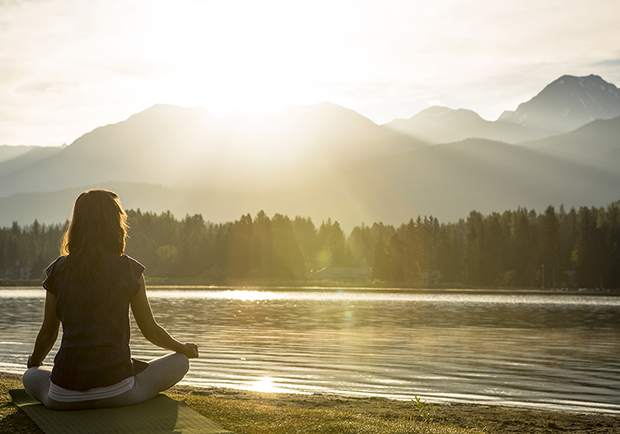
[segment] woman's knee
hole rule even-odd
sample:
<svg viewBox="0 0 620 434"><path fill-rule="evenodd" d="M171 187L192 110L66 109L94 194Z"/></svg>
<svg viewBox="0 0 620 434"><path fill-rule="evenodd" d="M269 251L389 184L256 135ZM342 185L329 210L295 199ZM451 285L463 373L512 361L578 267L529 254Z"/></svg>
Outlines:
<svg viewBox="0 0 620 434"><path fill-rule="evenodd" d="M177 356L179 368L184 374L188 372L190 366L189 359L185 354L179 353L175 353L175 356Z"/></svg>
<svg viewBox="0 0 620 434"><path fill-rule="evenodd" d="M140 373L136 375L134 388L128 392L126 397L121 396L120 398L129 400L133 404L149 399L177 384L185 375L189 368L189 362L187 356L179 353L167 355L151 361L146 369Z"/></svg>
<svg viewBox="0 0 620 434"><path fill-rule="evenodd" d="M161 357L150 362L149 361L149 366L157 367L158 369L162 369L166 371L171 371L184 374L189 370L189 360L187 356L181 353L173 353Z"/></svg>
<svg viewBox="0 0 620 434"><path fill-rule="evenodd" d="M30 368L23 374L22 379L22 381L24 388L28 394L32 396L32 392L35 382L35 370L38 368Z"/></svg>
<svg viewBox="0 0 620 434"><path fill-rule="evenodd" d="M49 388L51 373L51 369L44 367L31 367L23 375L22 382L27 393L34 398L42 402L47 395Z"/></svg>
<svg viewBox="0 0 620 434"><path fill-rule="evenodd" d="M189 369L189 360L187 356L181 353L173 353L151 361L146 370L136 376L136 378L143 377L147 377L151 379L150 381L162 382L169 385L166 387L170 387L183 378Z"/></svg>
<svg viewBox="0 0 620 434"><path fill-rule="evenodd" d="M188 371L190 366L188 357L181 353L175 353L170 355L169 363L168 368L171 374L176 378L176 382L180 381L184 377Z"/></svg>

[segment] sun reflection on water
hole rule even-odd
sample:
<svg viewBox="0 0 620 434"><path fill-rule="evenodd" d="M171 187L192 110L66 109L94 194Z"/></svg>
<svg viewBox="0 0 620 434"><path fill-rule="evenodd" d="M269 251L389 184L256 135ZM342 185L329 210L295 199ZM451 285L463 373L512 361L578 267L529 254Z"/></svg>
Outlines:
<svg viewBox="0 0 620 434"><path fill-rule="evenodd" d="M233 300L250 301L254 301L267 300L276 298L276 294L269 292L258 291L248 290L231 290L229 291L225 291L223 295L225 298Z"/></svg>
<svg viewBox="0 0 620 434"><path fill-rule="evenodd" d="M269 377L263 377L258 380L251 386L251 390L259 392L275 393L280 392L286 391L276 386L273 378Z"/></svg>
<svg viewBox="0 0 620 434"><path fill-rule="evenodd" d="M273 292L259 290L241 289L237 290L231 289L224 290L204 289L193 290L189 287L179 289L172 287L163 289L159 287L155 287L148 290L149 298L185 299L222 299L246 301L251 301L270 300L280 298L286 298L287 294L277 294ZM40 291L39 295L44 292Z"/></svg>

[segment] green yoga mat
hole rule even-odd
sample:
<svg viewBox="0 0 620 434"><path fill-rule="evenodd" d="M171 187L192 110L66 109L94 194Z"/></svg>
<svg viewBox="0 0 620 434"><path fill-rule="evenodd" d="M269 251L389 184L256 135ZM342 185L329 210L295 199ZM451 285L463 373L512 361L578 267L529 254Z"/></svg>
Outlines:
<svg viewBox="0 0 620 434"><path fill-rule="evenodd" d="M32 398L23 389L9 390L14 403L20 408L47 434L126 434L174 433L179 434L233 434L225 430L193 410L183 402L174 400L167 396L162 394L146 402L133 406L90 410L68 411L56 411L48 409Z"/></svg>

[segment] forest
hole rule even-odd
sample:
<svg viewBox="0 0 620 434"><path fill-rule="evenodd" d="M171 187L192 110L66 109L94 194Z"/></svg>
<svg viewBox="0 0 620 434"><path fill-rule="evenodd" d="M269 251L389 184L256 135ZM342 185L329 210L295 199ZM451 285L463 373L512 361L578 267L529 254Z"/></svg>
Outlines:
<svg viewBox="0 0 620 434"><path fill-rule="evenodd" d="M337 222L329 219L318 226L309 218L276 214L271 217L261 210L254 217L247 213L234 222L211 223L198 214L178 219L168 211L160 214L128 209L129 235L125 252L147 266L146 277L161 281L209 284L268 284L272 283L303 284L311 280L317 271L328 267L367 268L369 272L365 284L385 284L409 287L432 286L450 286L525 288L620 288L620 200L603 207L559 208L549 207L541 213L523 208L485 215L475 211L457 222L442 223L433 217L417 217L397 227L380 223L356 226L347 235ZM45 267L58 256L61 236L67 224L44 225L35 220L32 224L21 226L16 222L0 229L0 280L43 279Z"/></svg>

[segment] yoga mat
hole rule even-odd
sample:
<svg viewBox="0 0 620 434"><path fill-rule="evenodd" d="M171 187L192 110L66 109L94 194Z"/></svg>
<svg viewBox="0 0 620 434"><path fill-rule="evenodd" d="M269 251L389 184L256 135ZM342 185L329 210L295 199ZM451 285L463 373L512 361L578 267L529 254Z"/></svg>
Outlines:
<svg viewBox="0 0 620 434"><path fill-rule="evenodd" d="M137 405L122 407L89 410L59 411L48 409L28 395L23 389L9 390L14 404L20 408L47 434L141 434L164 433L187 434L232 434L232 432L223 429L210 420L193 410L183 402L174 400L165 395L161 394L152 399Z"/></svg>

